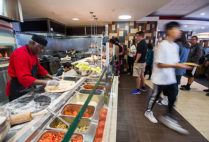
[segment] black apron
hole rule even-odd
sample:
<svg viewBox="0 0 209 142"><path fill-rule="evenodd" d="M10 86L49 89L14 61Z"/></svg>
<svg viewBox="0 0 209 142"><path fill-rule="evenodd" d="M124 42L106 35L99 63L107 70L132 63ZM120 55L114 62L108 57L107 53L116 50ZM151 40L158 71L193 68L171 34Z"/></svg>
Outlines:
<svg viewBox="0 0 209 142"><path fill-rule="evenodd" d="M31 87L25 88L19 83L19 82L17 78L13 78L11 79L10 90L9 101L11 101L22 96L30 91L34 88L36 87L33 85L29 86ZM32 70L31 71L32 77L37 78L38 76L38 60L37 60L35 65L32 66ZM29 54L32 56L32 55L30 51L28 46L26 44L26 48Z"/></svg>

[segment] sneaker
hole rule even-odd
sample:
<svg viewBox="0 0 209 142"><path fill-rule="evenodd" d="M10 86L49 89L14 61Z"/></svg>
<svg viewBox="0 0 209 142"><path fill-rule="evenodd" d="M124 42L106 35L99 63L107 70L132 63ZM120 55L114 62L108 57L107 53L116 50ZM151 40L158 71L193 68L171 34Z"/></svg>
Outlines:
<svg viewBox="0 0 209 142"><path fill-rule="evenodd" d="M181 88L184 87L188 86L186 85L181 85Z"/></svg>
<svg viewBox="0 0 209 142"><path fill-rule="evenodd" d="M189 91L190 89L190 87L184 86L186 87L181 87L180 90L184 90Z"/></svg>
<svg viewBox="0 0 209 142"><path fill-rule="evenodd" d="M161 116L160 119L161 123L162 123L169 128L173 130L182 134L189 134L189 133L186 129L182 128L182 126L178 124L178 122L170 117L168 116Z"/></svg>
<svg viewBox="0 0 209 142"><path fill-rule="evenodd" d="M163 99L160 99L155 102L159 105L169 106L168 105L168 97L166 96L164 96Z"/></svg>
<svg viewBox="0 0 209 142"><path fill-rule="evenodd" d="M140 91L145 92L147 91L145 87L141 88L140 87Z"/></svg>
<svg viewBox="0 0 209 142"><path fill-rule="evenodd" d="M168 97L166 96L165 95L161 101L162 105L168 106Z"/></svg>
<svg viewBox="0 0 209 142"><path fill-rule="evenodd" d="M209 89L205 89L202 91L206 92L209 92Z"/></svg>
<svg viewBox="0 0 209 142"><path fill-rule="evenodd" d="M136 95L141 94L141 92L136 89L130 93Z"/></svg>
<svg viewBox="0 0 209 142"><path fill-rule="evenodd" d="M158 123L157 119L155 118L152 111L146 111L144 115L145 115L145 117L149 119L152 123Z"/></svg>
<svg viewBox="0 0 209 142"><path fill-rule="evenodd" d="M159 105L163 105L161 101L162 100L158 100L155 102Z"/></svg>

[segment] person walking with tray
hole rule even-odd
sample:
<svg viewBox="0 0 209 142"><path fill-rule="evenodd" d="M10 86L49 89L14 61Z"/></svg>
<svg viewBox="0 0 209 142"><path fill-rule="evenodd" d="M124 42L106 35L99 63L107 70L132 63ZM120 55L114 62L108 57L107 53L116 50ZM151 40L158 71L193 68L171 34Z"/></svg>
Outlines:
<svg viewBox="0 0 209 142"><path fill-rule="evenodd" d="M145 112L145 117L149 119L151 122L156 123L158 122L154 116L152 110L156 101L159 97L162 91L168 98L169 102L168 106L168 110L165 115L161 116L160 119L163 124L172 129L176 131L184 134L188 134L189 132L181 127L175 119L174 120L173 113L173 106L176 100L176 95L175 91L176 87L176 81L175 68L188 69L190 69L190 67L184 64L179 63L179 47L174 41L178 38L180 37L181 33L179 29L180 25L176 22L171 22L167 24L166 23L165 30L167 36L166 40L162 41L159 45L159 46L156 50L154 60L154 65L152 77L152 81L154 84L154 89L152 94L148 102L147 110Z"/></svg>

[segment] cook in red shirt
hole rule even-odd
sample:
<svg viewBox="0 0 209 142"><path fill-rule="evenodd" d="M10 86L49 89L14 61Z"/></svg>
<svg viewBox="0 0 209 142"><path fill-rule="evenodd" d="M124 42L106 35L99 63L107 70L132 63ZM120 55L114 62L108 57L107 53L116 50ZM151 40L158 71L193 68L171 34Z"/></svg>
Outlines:
<svg viewBox="0 0 209 142"><path fill-rule="evenodd" d="M37 54L43 53L44 50L47 44L47 40L44 37L36 35L32 35L32 39L28 44L17 49L12 53L10 57L10 61L8 69L8 73L11 78L11 80L7 83L6 94L8 97L9 95L9 101L11 101L27 93L36 85L48 85L55 86L59 84L58 79L59 78L53 77L40 65ZM41 80L37 79L38 75L41 76L45 76L53 80L45 81L47 80Z"/></svg>

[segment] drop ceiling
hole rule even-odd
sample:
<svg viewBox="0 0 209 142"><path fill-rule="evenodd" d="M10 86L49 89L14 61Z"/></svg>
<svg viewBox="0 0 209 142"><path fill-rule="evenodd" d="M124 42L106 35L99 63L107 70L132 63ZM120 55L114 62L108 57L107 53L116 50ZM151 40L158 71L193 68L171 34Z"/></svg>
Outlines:
<svg viewBox="0 0 209 142"><path fill-rule="evenodd" d="M198 33L205 32L209 31L209 0L171 0L170 2L156 11L149 15L156 16L161 16L159 17L168 16L172 19L172 16L178 16L182 18L181 20L159 20L158 23L158 30L160 31L164 31L164 28L165 24L171 21L176 21L180 23L181 25L181 29L184 31L193 31L193 33Z"/></svg>
<svg viewBox="0 0 209 142"><path fill-rule="evenodd" d="M175 20L176 22L179 22L181 25L181 30L186 31L193 31L194 34L199 33L205 32L209 32L209 21L204 21L188 20ZM174 21L174 20L160 20L158 22L158 31L164 31L164 28L165 24L171 21Z"/></svg>
<svg viewBox="0 0 209 142"><path fill-rule="evenodd" d="M128 14L133 17L128 21L134 21L142 18L146 16L160 8L170 2L170 0L145 0L147 1L141 0L20 0L22 6L24 19L39 18L49 18L57 21L69 26L91 25L91 17L89 13L91 11L95 12L98 19L98 25L103 25L109 23L113 21L118 21L118 15ZM81 21L73 21L72 18L79 18Z"/></svg>
<svg viewBox="0 0 209 142"><path fill-rule="evenodd" d="M209 5L209 0L171 0L169 3L160 8L156 11L151 14L152 16L156 15L154 16L185 16L190 14L203 8L208 5ZM209 9L206 10L209 11Z"/></svg>

